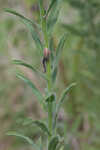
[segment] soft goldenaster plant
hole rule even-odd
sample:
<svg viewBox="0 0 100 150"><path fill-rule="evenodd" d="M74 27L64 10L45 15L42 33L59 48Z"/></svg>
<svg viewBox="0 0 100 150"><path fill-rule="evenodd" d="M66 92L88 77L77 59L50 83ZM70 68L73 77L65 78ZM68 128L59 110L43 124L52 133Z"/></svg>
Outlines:
<svg viewBox="0 0 100 150"><path fill-rule="evenodd" d="M46 90L46 94L45 92L43 97L43 95L29 79L21 74L17 73L16 76L21 79L25 82L27 83L27 85L31 87L35 96L36 96L43 109L48 115L46 120L48 120L46 122L39 120L33 120L30 118L25 119L23 123L23 125L35 124L37 126L41 129L47 138L45 142L45 149L50 150L62 150L64 147L64 142L62 142L62 138L58 135L57 130L57 120L58 116L61 106L64 101L66 96L71 88L76 85L73 83L63 90L61 97L57 101L56 94L54 91L55 83L57 75L59 59L60 59L61 52L64 46L64 44L66 40L67 35L65 34L62 36L55 51L54 50L52 38L52 32L55 24L56 24L59 13L60 3L61 5L61 0L50 0L50 3L47 10L45 10L43 4L43 0L38 0L40 11L40 15L41 23L39 24L27 18L15 11L11 9L5 9L5 11L14 15L20 18L21 20L26 26L30 32L38 50L40 50L40 54L43 59L42 60L43 67L45 72L41 72L29 64L26 63L20 60L14 60L13 63L17 65L21 65L30 69L35 73L42 77L46 82L47 89ZM42 145L38 145L31 139L21 134L16 132L11 131L7 133L8 135L17 136L24 139L30 144L32 145L33 149L38 150L42 150L44 147L42 143L40 144ZM35 29L37 28L41 33L42 30L43 41L40 39L38 34Z"/></svg>

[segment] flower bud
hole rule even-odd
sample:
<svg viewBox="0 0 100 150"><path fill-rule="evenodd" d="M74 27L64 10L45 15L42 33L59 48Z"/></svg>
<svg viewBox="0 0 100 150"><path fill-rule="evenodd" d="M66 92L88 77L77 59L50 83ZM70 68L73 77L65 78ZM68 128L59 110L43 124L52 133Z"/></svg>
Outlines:
<svg viewBox="0 0 100 150"><path fill-rule="evenodd" d="M49 48L45 48L44 51L44 58L50 59L49 58L50 54L50 50L47 49Z"/></svg>

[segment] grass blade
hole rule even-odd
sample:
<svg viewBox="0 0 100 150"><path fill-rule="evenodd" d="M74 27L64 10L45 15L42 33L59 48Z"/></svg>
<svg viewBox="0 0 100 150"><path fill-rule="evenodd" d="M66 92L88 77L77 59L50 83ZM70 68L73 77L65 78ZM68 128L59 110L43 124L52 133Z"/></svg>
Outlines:
<svg viewBox="0 0 100 150"><path fill-rule="evenodd" d="M28 137L14 131L9 131L7 134L7 135L12 136L20 137L21 138L28 142L29 144L33 146L36 150L40 150L37 145L32 141L34 140L32 140Z"/></svg>
<svg viewBox="0 0 100 150"><path fill-rule="evenodd" d="M46 76L42 73L29 64L26 63L20 60L13 60L13 64L20 65L21 65L30 69L35 73L44 79L47 80Z"/></svg>
<svg viewBox="0 0 100 150"><path fill-rule="evenodd" d="M26 84L27 82L27 86L28 84L30 88L31 87L34 94L38 99L41 105L42 103L43 105L43 97L41 93L40 92L30 80L22 75L18 73L15 75L20 79L24 81Z"/></svg>

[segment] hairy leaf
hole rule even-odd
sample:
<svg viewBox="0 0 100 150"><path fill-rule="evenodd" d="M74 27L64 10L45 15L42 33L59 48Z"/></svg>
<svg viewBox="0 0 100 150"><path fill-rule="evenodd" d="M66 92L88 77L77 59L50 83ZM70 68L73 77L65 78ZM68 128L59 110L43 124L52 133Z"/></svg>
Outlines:
<svg viewBox="0 0 100 150"><path fill-rule="evenodd" d="M71 33L75 35L76 37L76 35L79 36L84 36L82 37L87 36L88 36L88 33L87 32L83 30L83 32L81 29L81 31L77 29L72 25L64 24L61 25L61 26Z"/></svg>
<svg viewBox="0 0 100 150"><path fill-rule="evenodd" d="M66 35L68 34L64 34L61 38L59 42L58 46L56 50L56 59L55 57L56 65L57 65L59 61L61 54L63 48L66 40Z"/></svg>
<svg viewBox="0 0 100 150"><path fill-rule="evenodd" d="M50 95L46 97L45 101L47 102L51 102L51 104L54 100L55 102L55 95L56 94L52 93Z"/></svg>
<svg viewBox="0 0 100 150"><path fill-rule="evenodd" d="M61 107L64 101L66 96L68 93L72 88L73 87L77 84L75 83L73 83L67 87L62 94L60 99L56 106L55 116L54 119L55 117L53 125L55 129L56 126L57 118Z"/></svg>
<svg viewBox="0 0 100 150"><path fill-rule="evenodd" d="M30 118L28 119L26 119L23 124L23 125L27 125L34 124L38 126L41 130L49 136L51 135L48 129L48 128L44 122L36 120L37 121L35 121Z"/></svg>
<svg viewBox="0 0 100 150"><path fill-rule="evenodd" d="M54 83L56 81L57 75L58 70L57 67L55 67L52 73L52 82Z"/></svg>
<svg viewBox="0 0 100 150"><path fill-rule="evenodd" d="M14 131L9 131L7 134L7 135L12 136L20 137L21 138L28 142L29 144L33 146L36 150L40 150L37 145L33 142L33 140L28 137Z"/></svg>
<svg viewBox="0 0 100 150"><path fill-rule="evenodd" d="M28 22L32 24L37 26L37 24L31 20L22 15L14 10L9 8L5 8L4 11L12 14L19 17L20 18L27 21Z"/></svg>
<svg viewBox="0 0 100 150"><path fill-rule="evenodd" d="M67 87L62 94L60 99L56 107L56 113L58 114L61 107L64 101L66 96L73 87L76 86L76 83L73 83Z"/></svg>
<svg viewBox="0 0 100 150"><path fill-rule="evenodd" d="M42 53L43 49L43 46L41 42L37 32L35 31L34 26L35 25L37 24L34 22L33 22L25 17L14 10L7 8L3 9L7 12L12 14L18 16L21 20L26 26L31 34L33 39L34 40L37 47L40 51L40 54L43 55Z"/></svg>
<svg viewBox="0 0 100 150"><path fill-rule="evenodd" d="M50 14L48 18L47 25L47 29L49 36L51 35L54 27L57 22L60 10L59 12L59 8L57 9L56 10L54 14L53 12L51 13Z"/></svg>
<svg viewBox="0 0 100 150"><path fill-rule="evenodd" d="M56 150L56 148L59 142L59 138L60 137L57 136L53 137L49 143L48 148L48 150Z"/></svg>
<svg viewBox="0 0 100 150"><path fill-rule="evenodd" d="M46 76L42 73L29 64L26 63L20 60L13 60L13 63L17 65L21 65L30 69L35 73L37 74L44 79L47 80Z"/></svg>
<svg viewBox="0 0 100 150"><path fill-rule="evenodd" d="M54 5L58 0L51 0L49 7L47 11L46 16L47 16Z"/></svg>
<svg viewBox="0 0 100 150"><path fill-rule="evenodd" d="M38 99L41 104L43 104L43 100L42 102L43 98L43 97L41 93L40 92L30 80L22 75L22 74L17 73L16 76L22 80L26 83L31 87L34 94Z"/></svg>

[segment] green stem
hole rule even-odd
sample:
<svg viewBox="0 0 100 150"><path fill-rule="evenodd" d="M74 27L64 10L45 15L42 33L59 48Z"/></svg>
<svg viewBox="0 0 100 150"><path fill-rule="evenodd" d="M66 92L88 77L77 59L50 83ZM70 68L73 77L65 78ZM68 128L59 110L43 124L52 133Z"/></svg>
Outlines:
<svg viewBox="0 0 100 150"><path fill-rule="evenodd" d="M46 17L43 17L42 24L42 30L44 35L45 47L46 48L48 48L48 40L47 27L47 22Z"/></svg>
<svg viewBox="0 0 100 150"><path fill-rule="evenodd" d="M52 103L50 100L48 103L48 124L49 130L52 136L52 134L53 120L53 116L52 107L53 109ZM47 83L48 88L48 92L51 93L52 91L52 84L51 80L52 82L51 77L51 67L50 60L47 64L47 73L46 73L48 80L48 85ZM49 139L50 141L50 136Z"/></svg>
<svg viewBox="0 0 100 150"><path fill-rule="evenodd" d="M48 102L48 124L49 130L52 136L52 103L50 102Z"/></svg>
<svg viewBox="0 0 100 150"><path fill-rule="evenodd" d="M45 48L48 48L48 44L49 46L48 42L49 44L48 40L47 25L47 18L45 16L45 10L43 9L42 2L40 6L41 8L41 21L43 36L44 36L44 40L45 44L44 43ZM49 60L46 65L47 65L46 68L47 66L47 70L46 75L48 79L47 85L48 91L50 94L52 89L52 85L51 80L52 82L51 77L51 65L50 58ZM48 108L47 107L48 111L48 125L50 133L52 134L52 129L53 123L52 119L53 121L52 117L53 119L52 110L52 102L49 101L47 106ZM52 137L48 137L49 142L51 138Z"/></svg>

